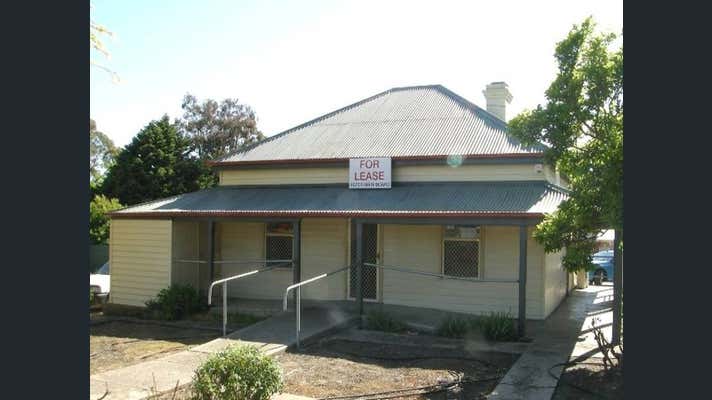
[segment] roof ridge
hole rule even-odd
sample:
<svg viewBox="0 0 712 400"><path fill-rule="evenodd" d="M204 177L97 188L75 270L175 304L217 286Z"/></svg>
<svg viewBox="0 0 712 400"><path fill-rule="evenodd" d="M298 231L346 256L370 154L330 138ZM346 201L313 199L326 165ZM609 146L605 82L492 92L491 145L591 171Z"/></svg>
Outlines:
<svg viewBox="0 0 712 400"><path fill-rule="evenodd" d="M381 92L348 105L331 112L327 113L308 121L273 135L263 140L243 148L227 154L217 159L209 161L211 163L218 163L233 156L253 149L254 148L307 126L320 121L347 110L365 103L392 92L399 91L417 89L434 88L443 87L439 84L432 84L428 85L418 85L398 87L394 87Z"/></svg>

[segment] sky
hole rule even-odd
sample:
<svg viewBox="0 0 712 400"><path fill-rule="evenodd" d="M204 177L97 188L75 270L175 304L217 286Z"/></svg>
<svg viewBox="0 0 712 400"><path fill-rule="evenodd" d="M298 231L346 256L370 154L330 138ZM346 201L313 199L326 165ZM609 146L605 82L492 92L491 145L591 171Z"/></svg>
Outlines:
<svg viewBox="0 0 712 400"><path fill-rule="evenodd" d="M553 49L572 27L592 15L600 30L621 34L623 26L623 0L461 1L318 1L225 1L221 0L183 1L92 0L91 19L112 31L115 37L103 39L111 58L92 51L91 59L115 71L121 81L114 83L110 74L96 67L90 67L90 117L96 121L98 130L105 133L119 146L125 146L146 124L167 114L173 119L182 115L181 101L186 92L195 95L199 100L233 98L252 107L258 118L258 129L269 136L393 87L432 84L441 84L483 108L486 104L482 92L489 82L506 81L514 98L507 108L507 120L524 110L545 102L544 93L557 73Z"/></svg>

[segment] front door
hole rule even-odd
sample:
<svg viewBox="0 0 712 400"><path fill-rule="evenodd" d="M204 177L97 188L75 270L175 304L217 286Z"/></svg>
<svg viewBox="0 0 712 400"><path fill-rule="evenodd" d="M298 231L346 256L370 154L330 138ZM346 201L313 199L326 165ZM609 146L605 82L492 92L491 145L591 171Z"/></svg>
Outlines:
<svg viewBox="0 0 712 400"><path fill-rule="evenodd" d="M363 263L379 264L378 224L363 224ZM378 285L378 268L371 266L364 265L362 271L363 278L362 283L362 291L364 300L377 301ZM355 265L356 253L356 232L355 225L351 225L351 262L349 294L349 298L355 298L357 291L357 273Z"/></svg>

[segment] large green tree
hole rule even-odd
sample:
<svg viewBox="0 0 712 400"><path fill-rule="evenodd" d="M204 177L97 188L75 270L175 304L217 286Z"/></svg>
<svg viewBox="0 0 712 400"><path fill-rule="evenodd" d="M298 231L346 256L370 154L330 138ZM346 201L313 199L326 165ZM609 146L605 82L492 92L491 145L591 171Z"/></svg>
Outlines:
<svg viewBox="0 0 712 400"><path fill-rule="evenodd" d="M177 122L182 134L191 139L199 158L204 161L218 158L263 139L264 135L257 129L257 118L250 106L239 103L238 99L228 98L220 102L210 99L199 102L197 98L190 94L186 94L182 102L183 115Z"/></svg>
<svg viewBox="0 0 712 400"><path fill-rule="evenodd" d="M190 140L179 134L176 128L165 114L160 120L153 121L146 125L119 154L114 165L110 168L102 185L102 193L111 198L118 198L121 204L131 205L146 201L192 191L199 190L198 180L203 169L199 160L193 155Z"/></svg>
<svg viewBox="0 0 712 400"><path fill-rule="evenodd" d="M118 150L111 139L105 134L97 130L96 124L94 120L90 119L90 181L95 183L100 180L105 171L113 164L115 158L118 153Z"/></svg>
<svg viewBox="0 0 712 400"><path fill-rule="evenodd" d="M591 255L594 251L595 239L605 229L615 229L619 239L623 238L623 45L616 45L616 34L596 32L594 21L589 18L579 25L575 25L566 38L557 44L555 54L559 69L558 74L546 92L546 104L524 112L509 121L510 132L527 144L542 142L549 146L544 155L548 162L555 163L570 184L569 199L563 202L557 211L547 216L537 227L534 237L544 245L546 252L553 252L566 248L563 264L570 271L592 268Z"/></svg>
<svg viewBox="0 0 712 400"><path fill-rule="evenodd" d="M108 241L109 235L109 227L110 221L107 215L108 212L121 208L122 206L117 199L110 199L102 195L96 195L90 203L89 232L90 241L95 244L104 244Z"/></svg>

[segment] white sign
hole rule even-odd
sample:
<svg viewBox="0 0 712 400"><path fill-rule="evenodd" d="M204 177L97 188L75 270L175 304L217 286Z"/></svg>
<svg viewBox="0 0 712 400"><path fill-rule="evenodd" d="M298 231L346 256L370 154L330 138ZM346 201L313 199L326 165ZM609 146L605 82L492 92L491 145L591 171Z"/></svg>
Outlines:
<svg viewBox="0 0 712 400"><path fill-rule="evenodd" d="M391 188L391 158L359 158L355 159L350 159L349 167L349 189L376 189Z"/></svg>

